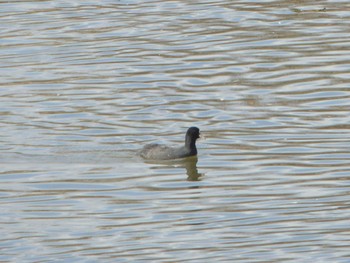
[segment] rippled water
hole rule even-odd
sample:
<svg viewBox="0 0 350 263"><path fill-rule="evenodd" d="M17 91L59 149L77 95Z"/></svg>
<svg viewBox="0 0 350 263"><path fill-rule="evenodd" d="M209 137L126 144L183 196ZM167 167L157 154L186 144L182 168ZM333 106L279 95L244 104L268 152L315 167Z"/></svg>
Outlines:
<svg viewBox="0 0 350 263"><path fill-rule="evenodd" d="M48 262L54 260L72 262L135 262L144 260L152 262L311 262L350 262L350 185L349 181L350 167L350 88L350 4L346 1L223 1L126 1L0 1L0 135L0 208L0 262ZM148 142L182 143L185 131L190 126L199 126L207 139L198 142L199 158L160 163L143 161L135 153Z"/></svg>

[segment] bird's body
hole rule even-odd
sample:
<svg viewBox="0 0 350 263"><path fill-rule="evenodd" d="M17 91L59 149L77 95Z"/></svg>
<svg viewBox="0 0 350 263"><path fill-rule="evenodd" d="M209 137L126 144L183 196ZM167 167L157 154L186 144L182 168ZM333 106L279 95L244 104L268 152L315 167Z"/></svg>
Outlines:
<svg viewBox="0 0 350 263"><path fill-rule="evenodd" d="M168 160L188 157L197 155L197 149L195 144L197 139L200 137L199 129L196 127L192 127L187 130L185 141L185 145L178 147L173 147L165 145L159 144L148 144L144 146L140 153L141 157L152 160Z"/></svg>

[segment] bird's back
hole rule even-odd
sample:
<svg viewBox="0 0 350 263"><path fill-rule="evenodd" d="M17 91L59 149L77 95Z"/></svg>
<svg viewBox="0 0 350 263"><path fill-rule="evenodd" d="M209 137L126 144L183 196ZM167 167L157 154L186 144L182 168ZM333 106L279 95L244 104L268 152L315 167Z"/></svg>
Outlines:
<svg viewBox="0 0 350 263"><path fill-rule="evenodd" d="M140 153L141 157L146 158L144 159L162 160L166 160L173 159L182 158L195 154L191 154L185 147L175 148L160 144L149 144L144 146Z"/></svg>

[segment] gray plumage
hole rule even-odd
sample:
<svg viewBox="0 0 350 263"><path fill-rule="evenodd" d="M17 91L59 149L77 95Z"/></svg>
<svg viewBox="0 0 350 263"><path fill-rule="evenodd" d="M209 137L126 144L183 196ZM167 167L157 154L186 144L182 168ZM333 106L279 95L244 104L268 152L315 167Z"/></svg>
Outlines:
<svg viewBox="0 0 350 263"><path fill-rule="evenodd" d="M182 158L193 156L197 155L196 141L200 136L200 130L196 127L190 127L187 131L185 139L185 145L180 147L172 147L164 145L158 144L148 144L144 146L140 153L141 157L152 160L166 160Z"/></svg>

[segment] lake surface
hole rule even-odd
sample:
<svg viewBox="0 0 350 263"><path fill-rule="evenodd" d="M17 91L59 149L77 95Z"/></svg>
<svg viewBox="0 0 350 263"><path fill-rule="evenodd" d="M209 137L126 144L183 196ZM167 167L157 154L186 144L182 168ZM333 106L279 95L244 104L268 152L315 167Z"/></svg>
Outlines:
<svg viewBox="0 0 350 263"><path fill-rule="evenodd" d="M0 210L0 262L310 262L350 262L350 29L350 5L348 1L242 1L77 1L0 1ZM198 141L198 157L169 162L146 162L136 155L143 145L153 142L181 144L189 126L198 126L207 139Z"/></svg>

